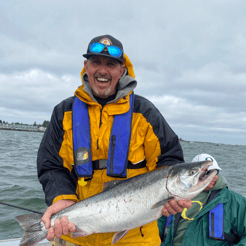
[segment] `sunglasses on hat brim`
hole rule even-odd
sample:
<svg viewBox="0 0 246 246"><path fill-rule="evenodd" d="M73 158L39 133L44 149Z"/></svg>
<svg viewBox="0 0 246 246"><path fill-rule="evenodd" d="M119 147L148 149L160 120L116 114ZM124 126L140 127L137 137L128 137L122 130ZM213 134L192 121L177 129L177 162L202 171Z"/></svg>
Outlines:
<svg viewBox="0 0 246 246"><path fill-rule="evenodd" d="M118 47L104 44L100 43L94 43L90 45L90 52L95 53L100 53L105 49L107 49L108 53L112 56L118 58L122 55L122 50Z"/></svg>

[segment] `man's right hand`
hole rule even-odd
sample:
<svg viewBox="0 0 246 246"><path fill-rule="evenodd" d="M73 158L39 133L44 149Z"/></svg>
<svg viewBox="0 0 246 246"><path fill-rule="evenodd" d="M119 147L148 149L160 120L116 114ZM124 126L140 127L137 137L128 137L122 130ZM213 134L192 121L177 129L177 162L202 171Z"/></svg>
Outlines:
<svg viewBox="0 0 246 246"><path fill-rule="evenodd" d="M63 209L68 207L75 203L74 201L68 200L60 200L48 207L42 218L42 220L45 225L46 229L49 229L48 232L47 240L53 240L55 236L56 237L60 238L62 235L66 235L70 232L76 232L76 230L75 225L71 222L69 222L67 217L65 216L64 216L59 220L60 219L56 219L54 223L54 227L50 227L51 225L50 217L54 214L58 212Z"/></svg>

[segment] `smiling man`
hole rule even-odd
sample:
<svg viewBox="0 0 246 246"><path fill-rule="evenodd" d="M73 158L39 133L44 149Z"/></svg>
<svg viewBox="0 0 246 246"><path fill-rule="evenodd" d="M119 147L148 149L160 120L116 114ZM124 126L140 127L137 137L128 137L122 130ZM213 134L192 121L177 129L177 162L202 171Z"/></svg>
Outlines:
<svg viewBox="0 0 246 246"><path fill-rule="evenodd" d="M37 162L38 166L38 176L44 190L47 204L49 206L42 219L49 231L47 239L51 240L56 236L56 245L96 245L111 245L114 233L104 233L88 235L83 237L72 238L69 232L75 232L77 228L65 217L55 221L54 227L50 227L50 216L74 203L92 196L102 191L104 183L114 180L124 180L153 170L159 167L171 165L184 161L182 149L177 136L172 130L163 117L153 104L143 97L134 95L133 91L137 84L131 61L124 52L121 42L110 35L105 35L93 38L88 46L87 53L83 55L86 59L81 74L82 84L75 92L74 96L63 101L54 108L50 123L44 135L39 149ZM142 227L130 230L116 245L151 245L155 246L160 244L159 232L156 221ZM164 215L181 212L184 207L190 207L192 203L183 201L183 204L173 201L164 209Z"/></svg>
<svg viewBox="0 0 246 246"><path fill-rule="evenodd" d="M120 64L120 62L116 60L110 58L98 56L96 56L91 58L87 61L86 59L84 62L85 71L87 74L89 83L94 95L101 98L106 98L115 94L116 94L116 86L118 83L120 78L122 77L125 67L124 65Z"/></svg>

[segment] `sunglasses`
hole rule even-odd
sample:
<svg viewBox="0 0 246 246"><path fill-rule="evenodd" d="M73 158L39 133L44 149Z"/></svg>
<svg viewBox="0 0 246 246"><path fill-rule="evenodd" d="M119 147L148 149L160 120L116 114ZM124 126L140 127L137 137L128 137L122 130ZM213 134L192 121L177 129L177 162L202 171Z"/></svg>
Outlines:
<svg viewBox="0 0 246 246"><path fill-rule="evenodd" d="M109 54L114 57L119 58L122 54L122 50L119 48L115 46L110 46L105 44L99 43L94 43L90 45L90 52L95 53L101 53L105 48L107 49Z"/></svg>

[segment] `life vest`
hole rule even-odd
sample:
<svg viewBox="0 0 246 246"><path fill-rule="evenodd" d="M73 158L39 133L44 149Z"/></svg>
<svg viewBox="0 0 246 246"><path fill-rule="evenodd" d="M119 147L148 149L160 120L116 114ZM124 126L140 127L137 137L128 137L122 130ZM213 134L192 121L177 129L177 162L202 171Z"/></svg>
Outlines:
<svg viewBox="0 0 246 246"><path fill-rule="evenodd" d="M235 235L230 235L224 232L224 214L223 203L221 203L209 211L209 237L216 240L224 241L228 241L231 243L235 244L239 242L240 240L239 236ZM173 218L173 214L166 218L166 224L164 230L164 232L162 238L162 242L164 242L167 236ZM178 224L177 221L176 224Z"/></svg>
<svg viewBox="0 0 246 246"><path fill-rule="evenodd" d="M224 241L228 241L234 244L236 244L240 241L240 237L237 235L231 235L224 232L224 214L223 203L221 203L209 211L209 237L217 240Z"/></svg>
<svg viewBox="0 0 246 246"><path fill-rule="evenodd" d="M123 114L115 115L111 132L107 163L107 175L109 176L126 178L127 176L128 153L131 135L131 129L132 115L134 107L134 96L132 92L130 95L130 110ZM90 126L88 109L88 105L84 102L79 99L80 98L75 97L72 114L73 126L73 137L74 159L74 163L75 171L78 177L93 177L93 166L91 152L91 145Z"/></svg>

